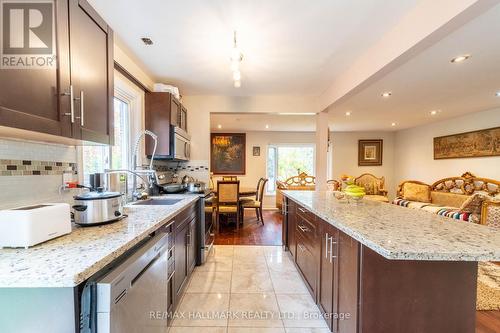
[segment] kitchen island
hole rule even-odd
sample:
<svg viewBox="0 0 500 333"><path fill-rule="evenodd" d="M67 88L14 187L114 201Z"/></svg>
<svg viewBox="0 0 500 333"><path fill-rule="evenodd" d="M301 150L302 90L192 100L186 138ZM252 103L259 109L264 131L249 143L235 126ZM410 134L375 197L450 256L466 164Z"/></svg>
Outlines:
<svg viewBox="0 0 500 333"><path fill-rule="evenodd" d="M196 222L199 221L196 207L198 195L169 195L168 198L176 198L181 200L173 205L125 205L125 213L128 217L120 221L98 226L82 227L74 225L71 233L27 249L0 249L0 332L79 332L80 300L83 287L87 281L115 263L130 257L139 246L148 238L163 229L168 228L173 238L180 234L183 241L189 240L189 244L185 243L175 253L176 259L180 259L172 287L173 302L177 301L195 264L194 259L196 236L192 235ZM184 253L184 258L177 257ZM39 323L44 323L42 328Z"/></svg>
<svg viewBox="0 0 500 333"><path fill-rule="evenodd" d="M333 332L349 333L354 332L384 333L437 332L473 333L475 329L475 314L477 267L477 261L500 261L500 232L484 226L455 221L449 218L388 204L365 200L357 204L342 202L336 199L331 192L311 191L284 191L285 201L285 212L283 242L300 272L311 294L324 314L326 321Z"/></svg>

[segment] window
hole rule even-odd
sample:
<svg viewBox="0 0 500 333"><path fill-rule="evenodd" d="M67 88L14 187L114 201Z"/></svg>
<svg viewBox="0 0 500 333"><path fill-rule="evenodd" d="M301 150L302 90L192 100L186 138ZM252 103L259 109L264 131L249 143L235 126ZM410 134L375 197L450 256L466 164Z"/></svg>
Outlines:
<svg viewBox="0 0 500 333"><path fill-rule="evenodd" d="M266 193L271 194L275 194L276 190L276 180L284 181L288 178L303 172L305 172L310 175L314 175L315 171L315 147L311 144L296 144L292 145L271 145L268 147L267 164L267 176L269 180Z"/></svg>
<svg viewBox="0 0 500 333"><path fill-rule="evenodd" d="M126 102L119 98L115 97L114 100L114 146L84 146L82 150L84 182L88 184L90 174L104 171L106 169L125 169L129 168L130 162L130 105Z"/></svg>

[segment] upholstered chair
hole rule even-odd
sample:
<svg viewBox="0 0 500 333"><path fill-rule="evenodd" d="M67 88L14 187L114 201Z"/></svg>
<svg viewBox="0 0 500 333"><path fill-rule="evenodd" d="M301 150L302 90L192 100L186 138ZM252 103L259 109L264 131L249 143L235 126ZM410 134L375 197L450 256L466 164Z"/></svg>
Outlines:
<svg viewBox="0 0 500 333"><path fill-rule="evenodd" d="M218 196L215 210L216 216L217 232L221 231L220 230L220 214L232 214L236 215L236 224L238 229L239 227L240 214L239 195L239 188L240 184L239 181L217 181L217 192Z"/></svg>
<svg viewBox="0 0 500 333"><path fill-rule="evenodd" d="M374 175L369 173L365 173L354 179L354 183L359 186L361 186L365 188L366 195L365 198L371 200L379 201L384 202L389 202L387 195L387 191L385 188L385 178L383 177L378 178Z"/></svg>

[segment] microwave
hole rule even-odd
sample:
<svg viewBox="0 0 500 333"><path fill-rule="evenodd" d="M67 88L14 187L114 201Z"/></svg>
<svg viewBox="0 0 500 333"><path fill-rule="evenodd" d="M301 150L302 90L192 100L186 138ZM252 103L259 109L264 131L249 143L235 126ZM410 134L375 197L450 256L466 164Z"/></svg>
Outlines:
<svg viewBox="0 0 500 333"><path fill-rule="evenodd" d="M180 127L173 127L171 131L171 138L170 143L171 155L169 159L180 161L188 161L190 158L190 135Z"/></svg>

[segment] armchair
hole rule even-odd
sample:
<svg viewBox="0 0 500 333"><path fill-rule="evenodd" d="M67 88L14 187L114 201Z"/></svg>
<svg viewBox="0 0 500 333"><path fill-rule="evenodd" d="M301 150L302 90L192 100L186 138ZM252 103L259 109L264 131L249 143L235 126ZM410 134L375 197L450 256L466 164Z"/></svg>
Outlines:
<svg viewBox="0 0 500 333"><path fill-rule="evenodd" d="M372 174L368 173L365 173L354 179L354 183L359 186L361 186L365 188L366 195L365 198L371 200L379 201L384 202L389 202L387 195L388 192L385 188L385 179L383 176L379 178Z"/></svg>

